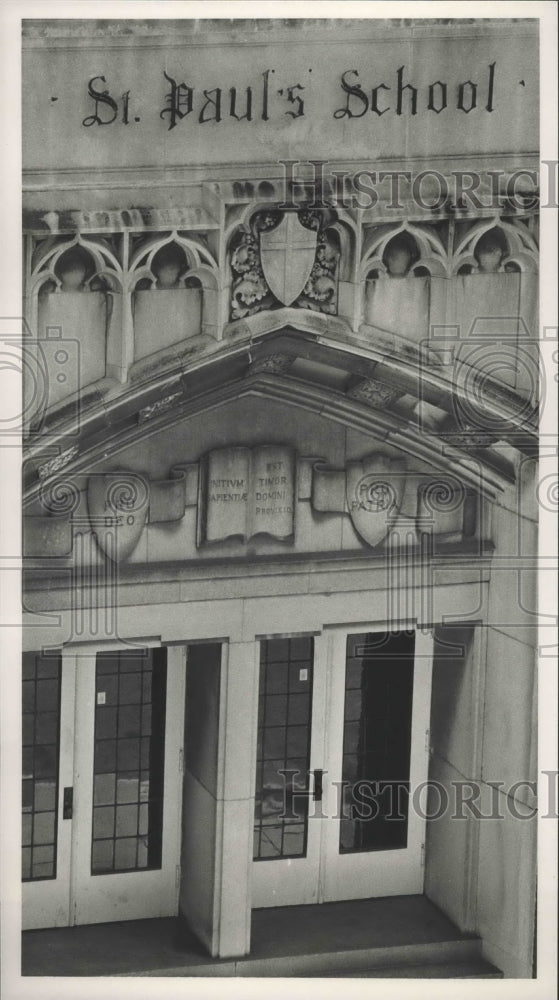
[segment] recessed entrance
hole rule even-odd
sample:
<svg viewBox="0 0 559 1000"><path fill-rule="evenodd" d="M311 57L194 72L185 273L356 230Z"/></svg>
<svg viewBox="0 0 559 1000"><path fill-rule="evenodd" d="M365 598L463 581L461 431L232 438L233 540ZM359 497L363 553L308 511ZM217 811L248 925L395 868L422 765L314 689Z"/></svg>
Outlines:
<svg viewBox="0 0 559 1000"><path fill-rule="evenodd" d="M256 767L252 905L258 908L422 892L425 819L411 804L409 792L427 779L432 652L432 637L415 630L395 631L377 627L332 628L317 636L272 637L260 640L258 736Z"/></svg>

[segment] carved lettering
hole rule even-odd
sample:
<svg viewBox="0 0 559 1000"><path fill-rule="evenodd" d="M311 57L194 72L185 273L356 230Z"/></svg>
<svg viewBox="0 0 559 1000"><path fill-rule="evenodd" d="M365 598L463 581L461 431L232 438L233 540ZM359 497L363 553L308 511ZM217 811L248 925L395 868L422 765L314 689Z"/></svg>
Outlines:
<svg viewBox="0 0 559 1000"><path fill-rule="evenodd" d="M201 510L198 537L199 543L220 541L233 536L239 536L245 541L258 534L267 534L279 539L289 538L293 533L294 497L294 456L291 449L285 446L267 445L252 449L241 447L219 449L209 453L204 462L206 490Z"/></svg>
<svg viewBox="0 0 559 1000"><path fill-rule="evenodd" d="M342 71L339 81L346 103L332 110L333 118L339 120L360 120L368 118L369 112L378 118L390 113L400 117L415 116L428 111L438 115L450 108L468 114L476 110L492 114L495 108L497 62L487 64L487 75L462 81L438 79L422 87L416 86L404 63L397 67L391 80L374 81L370 89L365 86L356 67ZM272 88L274 69L270 67L242 88L225 80L223 86L206 88L198 82L194 86L163 71L163 76L169 85L159 117L167 123L168 130L174 130L178 124L192 114L191 122L200 125L228 121L252 123L269 121L282 114L295 120L306 115L304 92L309 88L299 82ZM93 111L81 121L84 127L109 125L117 121L125 125L141 120L130 111L131 92L128 88L117 99L108 92L105 75L96 75L87 82L87 93L94 103ZM289 104L288 108L282 107L278 97Z"/></svg>
<svg viewBox="0 0 559 1000"><path fill-rule="evenodd" d="M82 123L86 128L95 125L108 125L116 120L118 113L118 104L109 94L107 89L101 91L96 89L93 85L98 81L106 84L106 80L104 76L97 76L88 81L88 94L95 102L95 109L93 114L84 118ZM111 116L102 118L99 113L100 105L106 105L111 110ZM109 113L105 109L105 114Z"/></svg>

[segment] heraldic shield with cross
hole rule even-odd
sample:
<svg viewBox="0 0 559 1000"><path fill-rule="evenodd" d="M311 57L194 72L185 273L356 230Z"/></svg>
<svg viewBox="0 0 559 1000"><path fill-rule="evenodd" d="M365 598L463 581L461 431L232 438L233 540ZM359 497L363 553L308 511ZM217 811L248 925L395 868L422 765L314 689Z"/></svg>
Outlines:
<svg viewBox="0 0 559 1000"><path fill-rule="evenodd" d="M283 217L279 225L272 230L261 232L260 241L261 266L270 289L280 302L288 306L300 295L311 273L315 258L317 239L317 232L304 227L295 212L287 212Z"/></svg>

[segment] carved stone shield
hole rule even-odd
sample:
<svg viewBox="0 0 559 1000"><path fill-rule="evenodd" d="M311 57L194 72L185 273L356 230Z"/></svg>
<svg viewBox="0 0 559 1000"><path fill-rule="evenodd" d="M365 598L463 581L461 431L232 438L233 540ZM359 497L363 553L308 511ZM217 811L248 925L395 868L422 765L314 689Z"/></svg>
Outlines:
<svg viewBox="0 0 559 1000"><path fill-rule="evenodd" d="M348 464L346 472L346 497L348 508L354 527L361 537L372 547L377 546L386 536L399 513L404 493L405 475L405 463L400 460L393 460L383 455L375 455L361 461Z"/></svg>
<svg viewBox="0 0 559 1000"><path fill-rule="evenodd" d="M90 523L100 549L115 562L124 561L131 553L137 544L147 519L149 504L149 482L147 477L137 473L123 472L91 475L88 482L87 498Z"/></svg>
<svg viewBox="0 0 559 1000"><path fill-rule="evenodd" d="M262 269L269 287L279 301L288 306L300 295L311 273L315 258L317 239L317 233L302 226L296 214L292 212L287 212L278 226L273 230L260 232L260 252Z"/></svg>

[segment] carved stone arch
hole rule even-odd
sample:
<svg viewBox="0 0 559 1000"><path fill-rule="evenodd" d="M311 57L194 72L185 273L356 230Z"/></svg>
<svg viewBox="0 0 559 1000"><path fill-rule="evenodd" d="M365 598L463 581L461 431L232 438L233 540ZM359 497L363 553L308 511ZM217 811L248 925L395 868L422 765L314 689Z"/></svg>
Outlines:
<svg viewBox="0 0 559 1000"><path fill-rule="evenodd" d="M339 265L339 281L354 282L357 268L356 250L357 242L357 227L352 219L339 213L337 218L328 228L338 233L339 241L340 258Z"/></svg>
<svg viewBox="0 0 559 1000"><path fill-rule="evenodd" d="M135 251L130 263L129 276L129 286L133 291L143 278L150 282L150 287L156 288L157 276L153 268L154 261L165 248L176 247L184 261L184 266L180 272L179 278L183 278L187 273L200 265L200 258L198 253L189 242L178 236L177 232L174 230L161 236L150 237L146 241L142 241Z"/></svg>
<svg viewBox="0 0 559 1000"><path fill-rule="evenodd" d="M106 320L109 327L113 310L113 295L122 293L122 270L118 261L108 245L104 241L89 239L78 233L72 238L56 238L47 245L34 261L34 267L29 279L27 294L29 319L32 330L38 336L39 314L39 298L41 291L54 292L60 291L62 283L59 273L59 265L65 255L71 253L74 249L91 262L86 265L82 290L99 291L106 295Z"/></svg>
<svg viewBox="0 0 559 1000"><path fill-rule="evenodd" d="M415 245L415 253L411 259L407 273L411 276L420 268L424 268L430 275L446 275L446 250L438 235L423 228L404 221L396 226L390 224L381 226L369 235L366 241L360 271L361 280L366 279L373 270L379 275L388 273L385 256L391 243L401 237L408 240L411 246Z"/></svg>
<svg viewBox="0 0 559 1000"><path fill-rule="evenodd" d="M194 282L200 288L202 296L202 333L216 339L218 338L219 318L219 285L217 272L207 264L201 263L198 267L188 271L184 279L184 287L193 287Z"/></svg>
<svg viewBox="0 0 559 1000"><path fill-rule="evenodd" d="M537 246L532 236L527 232L522 231L517 226L498 217L493 217L477 223L468 231L458 245L453 258L453 273L476 273L480 270L477 251L480 244L485 238L495 234L495 243L501 241L502 255L497 271L502 272L507 270L507 264L518 264L518 270L525 271L532 271L537 269Z"/></svg>
<svg viewBox="0 0 559 1000"><path fill-rule="evenodd" d="M91 258L92 264L85 283L88 288L95 277L107 277L112 290L117 290L113 287L115 282L122 288L122 272L119 262L109 247L96 241L85 238L78 234L71 240L58 241L44 252L37 262L30 279L30 294L34 294L46 281L51 280L58 289L61 284L57 271L57 265L61 259L66 254L74 248L79 248Z"/></svg>

